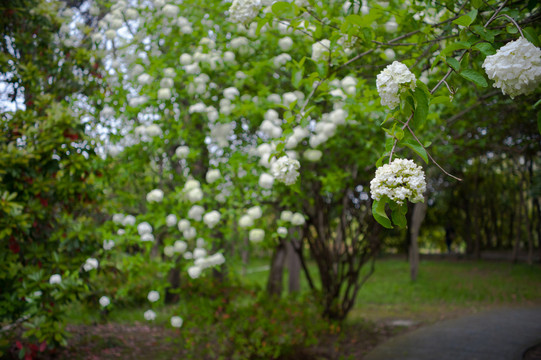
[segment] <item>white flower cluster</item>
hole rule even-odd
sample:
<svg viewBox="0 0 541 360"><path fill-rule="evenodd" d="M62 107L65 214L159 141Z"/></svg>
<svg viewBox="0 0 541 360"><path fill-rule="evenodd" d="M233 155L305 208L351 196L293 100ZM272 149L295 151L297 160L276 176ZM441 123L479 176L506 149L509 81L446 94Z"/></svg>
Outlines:
<svg viewBox="0 0 541 360"><path fill-rule="evenodd" d="M263 241L265 235L265 231L263 229L259 229L257 228L255 229L251 229L249 233L249 240L252 242L257 243Z"/></svg>
<svg viewBox="0 0 541 360"><path fill-rule="evenodd" d="M152 310L148 310L144 312L144 316L145 320L150 321L151 321L155 320L156 316L156 313Z"/></svg>
<svg viewBox="0 0 541 360"><path fill-rule="evenodd" d="M300 168L300 164L298 160L292 159L287 156L283 156L272 164L271 169L272 174L277 180L282 182L287 185L291 185L295 183L299 175L298 169Z"/></svg>
<svg viewBox="0 0 541 360"><path fill-rule="evenodd" d="M155 302L159 300L160 298L160 293L157 291L153 291L155 290L148 292L147 299L151 302Z"/></svg>
<svg viewBox="0 0 541 360"><path fill-rule="evenodd" d="M519 95L532 93L538 86L541 81L541 50L524 38L522 37L517 40L508 43L502 47L493 55L487 56L482 66L490 79L495 81L493 86L497 88L501 88L503 94L509 95L512 98Z"/></svg>
<svg viewBox="0 0 541 360"><path fill-rule="evenodd" d="M98 260L94 258L88 258L83 266L83 269L88 272L94 269L98 268Z"/></svg>
<svg viewBox="0 0 541 360"><path fill-rule="evenodd" d="M200 185L199 181L191 179L186 182L183 190L186 197L189 201L193 203L202 200L203 196L203 193L200 187Z"/></svg>
<svg viewBox="0 0 541 360"><path fill-rule="evenodd" d="M103 296L99 299L99 303L101 307L106 307L110 304L110 300L107 296Z"/></svg>
<svg viewBox="0 0 541 360"><path fill-rule="evenodd" d="M143 242L153 242L155 239L153 234L152 233L153 230L151 225L147 222L143 222L139 224L138 223L137 229L140 236L140 240Z"/></svg>
<svg viewBox="0 0 541 360"><path fill-rule="evenodd" d="M146 198L147 202L160 202L163 200L164 192L160 189L154 189L146 195Z"/></svg>
<svg viewBox="0 0 541 360"><path fill-rule="evenodd" d="M213 211L206 213L203 217L203 222L211 229L215 227L218 223L220 221L221 215L217 210L213 210Z"/></svg>
<svg viewBox="0 0 541 360"><path fill-rule="evenodd" d="M331 46L330 40L326 39L320 40L322 41L317 42L312 45L312 59L317 62L318 61L328 55L328 54L330 50L330 44Z"/></svg>
<svg viewBox="0 0 541 360"><path fill-rule="evenodd" d="M180 328L181 327L183 323L183 319L181 317L177 316L172 316L170 320L172 326L176 328Z"/></svg>
<svg viewBox="0 0 541 360"><path fill-rule="evenodd" d="M389 107L392 109L400 104L400 94L410 89L414 89L416 85L416 80L415 76L407 67L407 66L397 61L395 61L386 67L377 77L376 81L377 89L381 98L381 104Z"/></svg>
<svg viewBox="0 0 541 360"><path fill-rule="evenodd" d="M281 212L280 216L280 220L284 221L285 222L289 222L293 225L295 226L299 226L304 225L305 221L304 215L298 212L294 213L288 210L285 210Z"/></svg>
<svg viewBox="0 0 541 360"><path fill-rule="evenodd" d="M386 164L380 167L376 171L375 178L370 182L371 197L375 200L380 200L384 196L401 205L407 199L414 203L421 202L425 199L423 195L426 189L425 175L421 167L415 164L412 160L404 159L395 159L390 164Z"/></svg>
<svg viewBox="0 0 541 360"><path fill-rule="evenodd" d="M247 24L257 16L261 7L261 0L234 0L229 10L229 16L231 21L236 23Z"/></svg>
<svg viewBox="0 0 541 360"><path fill-rule="evenodd" d="M54 274L50 276L49 283L52 285L56 284L60 284L62 282L61 275L59 274Z"/></svg>
<svg viewBox="0 0 541 360"><path fill-rule="evenodd" d="M246 214L242 216L239 220L238 225L242 228L250 227L254 225L254 220L261 218L262 214L262 209L258 206L254 206L246 210Z"/></svg>
<svg viewBox="0 0 541 360"><path fill-rule="evenodd" d="M260 126L260 130L267 136L270 138L279 138L282 134L282 121L279 117L279 114L274 110L270 109L265 113L263 121ZM270 147L268 152L270 157ZM269 146L268 144L261 144L265 145Z"/></svg>

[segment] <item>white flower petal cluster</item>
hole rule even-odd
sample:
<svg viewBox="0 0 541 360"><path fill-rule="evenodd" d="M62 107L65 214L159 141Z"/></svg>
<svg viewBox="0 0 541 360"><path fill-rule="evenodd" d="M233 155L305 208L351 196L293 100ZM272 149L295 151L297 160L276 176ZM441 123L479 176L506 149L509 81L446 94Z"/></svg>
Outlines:
<svg viewBox="0 0 541 360"><path fill-rule="evenodd" d="M261 7L261 0L234 0L229 10L229 17L231 22L237 23L246 24L252 21L258 14Z"/></svg>
<svg viewBox="0 0 541 360"><path fill-rule="evenodd" d="M99 299L99 303L101 307L106 307L110 304L110 300L107 296L103 296Z"/></svg>
<svg viewBox="0 0 541 360"><path fill-rule="evenodd" d="M103 249L107 251L112 249L113 248L115 244L114 240L104 240L103 243Z"/></svg>
<svg viewBox="0 0 541 360"><path fill-rule="evenodd" d="M291 221L292 225L297 226L301 226L305 224L305 219L303 214L297 212L292 215Z"/></svg>
<svg viewBox="0 0 541 360"><path fill-rule="evenodd" d="M202 270L203 269L199 266L194 265L194 266L189 267L187 271L190 278L194 279L198 278L201 274Z"/></svg>
<svg viewBox="0 0 541 360"><path fill-rule="evenodd" d="M160 293L157 291L153 291L155 290L148 292L147 299L151 302L155 302L159 300L160 298Z"/></svg>
<svg viewBox="0 0 541 360"><path fill-rule="evenodd" d="M526 39L522 37L517 40L510 42L497 50L495 55L487 56L482 66L485 70L489 78L494 81L494 87L501 88L503 94L509 95L512 98L519 95L532 93L538 86L541 81L541 50Z"/></svg>
<svg viewBox="0 0 541 360"><path fill-rule="evenodd" d="M282 37L278 42L278 44L282 51L288 51L292 48L293 44L293 40L289 37Z"/></svg>
<svg viewBox="0 0 541 360"><path fill-rule="evenodd" d="M193 205L190 209L187 214L188 218L198 221L201 221L203 214L205 210L202 206L198 205ZM186 228L184 223L183 225L183 229L180 231L184 231ZM179 230L180 228L180 221L179 223ZM189 227L189 223L188 221L188 225Z"/></svg>
<svg viewBox="0 0 541 360"><path fill-rule="evenodd" d="M170 18L172 18L177 17L180 10L178 6L169 4L166 4L162 9L164 15Z"/></svg>
<svg viewBox="0 0 541 360"><path fill-rule="evenodd" d="M126 215L123 220L122 223L124 226L131 226L135 225L136 219L133 215Z"/></svg>
<svg viewBox="0 0 541 360"><path fill-rule="evenodd" d="M416 79L414 74L404 64L397 61L395 61L386 67L377 77L376 81L377 89L381 98L381 104L392 109L396 107L400 104L400 94L410 89L414 89L416 85Z"/></svg>
<svg viewBox="0 0 541 360"><path fill-rule="evenodd" d="M177 223L177 219L176 215L172 214L169 214L166 218L166 226L168 227L172 227L176 225Z"/></svg>
<svg viewBox="0 0 541 360"><path fill-rule="evenodd" d="M169 257L173 257L175 253L175 250L173 246L165 246L163 251L165 256Z"/></svg>
<svg viewBox="0 0 541 360"><path fill-rule="evenodd" d="M152 226L147 222L142 222L137 226L137 230L140 236L142 236L145 234L152 233Z"/></svg>
<svg viewBox="0 0 541 360"><path fill-rule="evenodd" d="M61 275L59 274L54 274L50 276L49 283L52 285L56 284L60 284L62 282Z"/></svg>
<svg viewBox="0 0 541 360"><path fill-rule="evenodd" d="M182 232L188 229L191 225L189 221L185 219L180 219L177 225L177 226L179 230L180 231ZM204 210L203 211L204 213Z"/></svg>
<svg viewBox="0 0 541 360"><path fill-rule="evenodd" d="M303 157L307 160L311 162L316 162L320 160L322 156L322 152L320 150L308 149L310 150L306 150L303 154Z"/></svg>
<svg viewBox="0 0 541 360"><path fill-rule="evenodd" d="M400 205L407 199L414 203L421 202L425 199L423 195L426 189L426 185L424 172L421 167L415 164L412 160L404 159L395 159L390 164L386 164L380 167L376 171L375 178L370 182L371 197L375 200L381 200L382 196L386 196Z"/></svg>
<svg viewBox="0 0 541 360"><path fill-rule="evenodd" d="M155 238L153 234L149 233L148 233L141 235L140 240L143 242L154 242Z"/></svg>
<svg viewBox="0 0 541 360"><path fill-rule="evenodd" d="M274 177L271 175L267 173L262 173L264 174L261 174L258 182L260 187L264 188L265 189L271 189L273 185L274 181Z"/></svg>
<svg viewBox="0 0 541 360"><path fill-rule="evenodd" d="M188 155L190 150L188 146L178 146L175 151L175 155L179 158L183 159L187 158Z"/></svg>
<svg viewBox="0 0 541 360"><path fill-rule="evenodd" d="M239 223L239 227L243 228L250 227L254 225L254 219L249 215L243 215L239 220L238 225Z"/></svg>
<svg viewBox="0 0 541 360"><path fill-rule="evenodd" d="M94 269L98 268L98 260L94 258L88 258L83 266L83 269L88 272Z"/></svg>
<svg viewBox="0 0 541 360"><path fill-rule="evenodd" d="M211 169L207 172L206 176L206 180L209 184L214 182L221 178L221 174L219 169Z"/></svg>
<svg viewBox="0 0 541 360"><path fill-rule="evenodd" d="M205 214L203 217L203 222L211 229L215 227L218 223L220 221L221 215L217 210L214 210Z"/></svg>
<svg viewBox="0 0 541 360"><path fill-rule="evenodd" d="M292 159L287 156L283 156L273 163L271 167L271 172L273 177L287 185L291 185L295 183L299 175L298 169L300 168L300 164L298 160Z"/></svg>
<svg viewBox="0 0 541 360"><path fill-rule="evenodd" d="M146 198L147 202L161 202L163 199L164 194L162 190L160 189L155 189L153 190L147 194Z"/></svg>
<svg viewBox="0 0 541 360"><path fill-rule="evenodd" d="M262 229L251 229L249 233L249 239L250 241L255 243L260 242L264 239L265 233L266 232Z"/></svg>
<svg viewBox="0 0 541 360"><path fill-rule="evenodd" d="M180 328L181 327L183 323L183 319L181 317L177 316L172 316L170 320L172 326L176 328Z"/></svg>
<svg viewBox="0 0 541 360"><path fill-rule="evenodd" d="M253 220L261 218L262 214L262 210L260 206L253 206L246 211L247 215L251 217Z"/></svg>
<svg viewBox="0 0 541 360"><path fill-rule="evenodd" d="M312 45L312 59L317 62L318 61L323 58L329 53L331 44L329 39L324 39L318 42L317 42Z"/></svg>
<svg viewBox="0 0 541 360"><path fill-rule="evenodd" d="M145 320L150 321L151 321L155 320L156 316L156 313L152 310L148 310L144 312L144 316Z"/></svg>
<svg viewBox="0 0 541 360"><path fill-rule="evenodd" d="M277 230L277 232L280 237L284 237L287 236L288 232L288 229L285 227L278 227Z"/></svg>

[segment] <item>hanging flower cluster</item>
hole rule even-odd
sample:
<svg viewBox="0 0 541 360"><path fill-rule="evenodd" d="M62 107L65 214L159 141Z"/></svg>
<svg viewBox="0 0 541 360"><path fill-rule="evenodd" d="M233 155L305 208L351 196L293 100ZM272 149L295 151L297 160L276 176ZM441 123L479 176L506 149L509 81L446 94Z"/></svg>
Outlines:
<svg viewBox="0 0 541 360"><path fill-rule="evenodd" d="M414 203L424 201L423 193L426 189L425 174L421 167L415 164L412 160L404 159L395 159L390 164L386 164L380 167L376 171L375 178L371 181L370 186L372 199L379 200L384 196L401 205L407 199Z"/></svg>
<svg viewBox="0 0 541 360"><path fill-rule="evenodd" d="M489 78L494 81L494 87L501 89L503 94L507 94L512 98L519 95L532 93L538 86L541 81L541 50L524 38L522 37L517 40L508 43L502 47L493 55L487 56L482 66L485 70Z"/></svg>
<svg viewBox="0 0 541 360"><path fill-rule="evenodd" d="M292 159L287 156L283 156L273 163L271 167L271 170L273 177L287 185L291 185L295 183L299 175L298 169L300 168L300 164L298 160Z"/></svg>
<svg viewBox="0 0 541 360"><path fill-rule="evenodd" d="M416 85L416 79L414 74L404 64L397 61L395 61L386 67L377 77L376 81L377 89L381 98L381 103L383 106L387 106L392 109L396 107L400 104L400 94L410 89L413 90Z"/></svg>
<svg viewBox="0 0 541 360"><path fill-rule="evenodd" d="M252 21L258 14L261 7L261 0L234 0L229 10L229 15L230 21L237 23L246 24Z"/></svg>

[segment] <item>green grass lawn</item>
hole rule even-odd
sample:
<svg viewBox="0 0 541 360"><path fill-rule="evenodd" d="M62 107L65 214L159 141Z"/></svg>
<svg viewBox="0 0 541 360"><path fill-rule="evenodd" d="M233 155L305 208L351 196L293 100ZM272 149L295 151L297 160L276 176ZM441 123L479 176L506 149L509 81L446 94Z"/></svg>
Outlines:
<svg viewBox="0 0 541 360"><path fill-rule="evenodd" d="M350 320L362 318L377 320L384 318L406 318L429 322L444 318L500 306L520 306L541 305L541 265L514 264L503 262L462 260L433 260L421 262L417 281L412 283L409 273L409 265L405 260L389 259L381 259L376 262L376 271L359 292L355 307L351 313ZM269 272L261 269L269 263L264 260L256 260L250 264L249 269L255 270L242 278L245 283L260 285L263 289ZM312 277L317 278L317 270L315 264L309 264ZM308 287L303 275L301 274L301 289L307 291ZM284 288L287 289L287 273L284 279Z"/></svg>

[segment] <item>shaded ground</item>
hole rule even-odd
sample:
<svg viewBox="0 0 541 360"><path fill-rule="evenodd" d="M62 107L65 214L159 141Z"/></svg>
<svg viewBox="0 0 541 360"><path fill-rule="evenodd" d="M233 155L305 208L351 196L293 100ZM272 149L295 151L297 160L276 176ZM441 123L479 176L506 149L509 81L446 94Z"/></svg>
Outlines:
<svg viewBox="0 0 541 360"><path fill-rule="evenodd" d="M69 331L73 335L69 342L68 348L56 354L55 358L64 360L139 359L150 359L154 360L169 359L185 359L187 354L178 346L174 342L174 338L179 336L179 332L157 326L151 326L138 323L132 325L120 324L90 325L69 325ZM309 348L299 349L289 356L280 357L280 360L353 359L360 359L379 344L393 336L404 332L409 328L402 326L393 326L389 324L376 324L367 322L362 324L348 325L336 334L328 335L320 339L319 343Z"/></svg>
<svg viewBox="0 0 541 360"><path fill-rule="evenodd" d="M541 342L541 307L532 307L528 308L504 308L482 312L474 315L466 316L425 327L401 336L396 337L382 344L367 356L365 360L431 360L436 358L440 360L472 359L479 360L521 360L528 349ZM530 358L535 355L536 349L533 347Z"/></svg>

